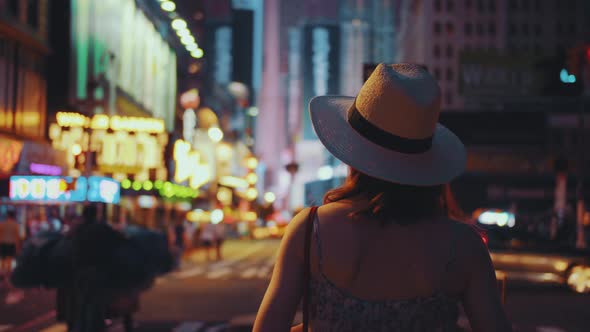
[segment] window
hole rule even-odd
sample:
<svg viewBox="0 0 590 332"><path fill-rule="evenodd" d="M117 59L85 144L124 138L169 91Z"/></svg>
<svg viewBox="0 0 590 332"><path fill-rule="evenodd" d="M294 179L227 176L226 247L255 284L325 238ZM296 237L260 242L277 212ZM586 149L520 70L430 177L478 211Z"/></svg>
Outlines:
<svg viewBox="0 0 590 332"><path fill-rule="evenodd" d="M440 69L438 68L434 68L434 75L437 80L440 80Z"/></svg>
<svg viewBox="0 0 590 332"><path fill-rule="evenodd" d="M433 51L434 56L437 58L441 57L440 56L440 52L441 53L440 47L439 45L435 45Z"/></svg>
<svg viewBox="0 0 590 332"><path fill-rule="evenodd" d="M452 81L454 78L454 73L452 69L451 68L447 68L446 73L446 80L448 81Z"/></svg>
<svg viewBox="0 0 590 332"><path fill-rule="evenodd" d="M435 22L434 25L434 33L438 35L439 33L440 35L441 29L441 24L439 22Z"/></svg>
<svg viewBox="0 0 590 332"><path fill-rule="evenodd" d="M490 12L495 13L496 11L496 0L490 0L489 5Z"/></svg>
<svg viewBox="0 0 590 332"><path fill-rule="evenodd" d="M542 33L542 27L539 23L535 24L534 28L534 32L536 36L540 36Z"/></svg>
<svg viewBox="0 0 590 332"><path fill-rule="evenodd" d="M516 10L518 9L518 5L517 0L510 0L509 7L512 10Z"/></svg>
<svg viewBox="0 0 590 332"><path fill-rule="evenodd" d="M472 0L465 0L465 8L467 9L471 9L472 5Z"/></svg>
<svg viewBox="0 0 590 332"><path fill-rule="evenodd" d="M32 27L36 29L39 27L39 0L28 0L27 7L27 24Z"/></svg>
<svg viewBox="0 0 590 332"><path fill-rule="evenodd" d="M446 101L447 105L452 105L453 101L453 95L451 91L447 91L446 96Z"/></svg>
<svg viewBox="0 0 590 332"><path fill-rule="evenodd" d="M541 12L542 10L542 5L540 0L535 0L535 9L537 12Z"/></svg>
<svg viewBox="0 0 590 332"><path fill-rule="evenodd" d="M19 9L18 2L20 1L16 0L8 0L8 6L7 4L8 10L13 16L18 16Z"/></svg>
<svg viewBox="0 0 590 332"><path fill-rule="evenodd" d="M484 13L485 11L485 5L484 0L478 0L478 10L480 13Z"/></svg>
<svg viewBox="0 0 590 332"><path fill-rule="evenodd" d="M477 35L482 36L483 34L483 25L481 23L477 23L476 25L476 29Z"/></svg>
<svg viewBox="0 0 590 332"><path fill-rule="evenodd" d="M472 34L473 28L473 27L472 23L468 22L466 22L464 26L464 29L465 35L470 36Z"/></svg>
<svg viewBox="0 0 590 332"><path fill-rule="evenodd" d="M496 27L494 22L490 22L488 26L488 31L489 35L494 36L496 35Z"/></svg>
<svg viewBox="0 0 590 332"><path fill-rule="evenodd" d="M454 51L453 46L449 44L448 46L447 44L446 52L446 56L449 58L453 57Z"/></svg>
<svg viewBox="0 0 590 332"><path fill-rule="evenodd" d="M563 30L563 28L561 22L557 22L556 25L556 32L557 34L561 34Z"/></svg>
<svg viewBox="0 0 590 332"><path fill-rule="evenodd" d="M453 23L449 22L447 22L446 25L446 30L447 34L452 35L454 32L454 27Z"/></svg>
<svg viewBox="0 0 590 332"><path fill-rule="evenodd" d="M526 11L529 10L529 6L530 6L529 0L522 0L522 9Z"/></svg>
<svg viewBox="0 0 590 332"><path fill-rule="evenodd" d="M436 12L440 12L441 10L441 0L435 0L434 4L434 8Z"/></svg>
<svg viewBox="0 0 590 332"><path fill-rule="evenodd" d="M509 32L512 36L513 35L517 33L516 29L516 25L514 23L510 23L509 26Z"/></svg>
<svg viewBox="0 0 590 332"><path fill-rule="evenodd" d="M577 29L576 24L574 23L570 23L569 26L569 33L572 34L576 33Z"/></svg>
<svg viewBox="0 0 590 332"><path fill-rule="evenodd" d="M447 11L449 11L449 12L453 11L454 7L454 1L452 0L447 0L446 5Z"/></svg>
<svg viewBox="0 0 590 332"><path fill-rule="evenodd" d="M574 0L570 0L572 1L568 1L569 7L568 7L571 11L575 11L576 9L576 1Z"/></svg>
<svg viewBox="0 0 590 332"><path fill-rule="evenodd" d="M535 55L541 57L543 56L543 50L540 44L535 44L534 47Z"/></svg>
<svg viewBox="0 0 590 332"><path fill-rule="evenodd" d="M557 44L555 47L555 53L558 54L562 54L563 51L564 53L564 49L563 45Z"/></svg>
<svg viewBox="0 0 590 332"><path fill-rule="evenodd" d="M529 34L529 28L528 24L523 24L522 27L522 32L524 36L528 36Z"/></svg>

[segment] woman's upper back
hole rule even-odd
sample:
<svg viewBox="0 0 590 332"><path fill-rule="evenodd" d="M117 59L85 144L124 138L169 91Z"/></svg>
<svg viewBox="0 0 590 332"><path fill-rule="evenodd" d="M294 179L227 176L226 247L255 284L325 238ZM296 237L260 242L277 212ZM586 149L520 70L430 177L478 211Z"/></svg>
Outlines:
<svg viewBox="0 0 590 332"><path fill-rule="evenodd" d="M463 239L467 226L447 219L427 220L408 226L401 226L393 222L383 225L377 221L360 218L349 218L349 214L357 208L355 201L327 204L319 209L318 217L315 221L312 256L312 325L315 330L351 331L360 330L382 331L401 330L424 331L438 330L447 331L454 329L458 313L457 303L464 292L467 282L464 271L466 262L457 252L458 243L469 243Z"/></svg>

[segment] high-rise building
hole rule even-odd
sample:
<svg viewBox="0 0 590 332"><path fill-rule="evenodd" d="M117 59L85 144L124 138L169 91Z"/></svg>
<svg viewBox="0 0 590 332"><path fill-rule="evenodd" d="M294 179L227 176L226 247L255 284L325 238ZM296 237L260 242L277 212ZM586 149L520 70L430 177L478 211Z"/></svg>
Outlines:
<svg viewBox="0 0 590 332"><path fill-rule="evenodd" d="M589 14L583 10L584 0L573 0L565 2L545 0L448 0L419 1L403 0L400 7L399 61L424 64L439 81L442 91L442 108L452 110L482 107L479 94L497 97L505 93L521 98L534 93L528 89L527 84L533 81L531 73L537 59L558 55L585 38L588 34L589 28L584 17ZM474 100L468 91L475 76L478 81L477 92L478 96ZM489 72L500 73L503 77L491 77ZM478 69L474 72L473 65L478 65ZM491 82L478 82L485 81L488 76Z"/></svg>

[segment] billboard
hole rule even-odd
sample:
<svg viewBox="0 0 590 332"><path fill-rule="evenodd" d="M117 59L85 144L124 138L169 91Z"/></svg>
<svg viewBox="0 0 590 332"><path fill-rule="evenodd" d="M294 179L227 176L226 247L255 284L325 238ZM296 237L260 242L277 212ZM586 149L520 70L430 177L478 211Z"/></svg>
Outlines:
<svg viewBox="0 0 590 332"><path fill-rule="evenodd" d="M100 1L82 0L72 0L72 18L71 22L72 46L72 77L71 96L74 102L89 99L87 85L102 76L110 83L111 106L115 107L116 95L120 89L124 96L131 99L154 116L165 119L168 131L173 128L176 99L176 54L142 10L138 8L133 0L104 0Z"/></svg>
<svg viewBox="0 0 590 332"><path fill-rule="evenodd" d="M460 75L459 90L462 95L467 96L528 96L538 94L540 88L538 79L540 74L536 67L538 60L532 57L528 57L503 55L489 52L465 51L460 54Z"/></svg>
<svg viewBox="0 0 590 332"><path fill-rule="evenodd" d="M310 116L308 110L309 101L315 96L324 95L334 95L339 93L340 87L340 80L339 76L340 64L340 31L338 25L319 24L304 26L303 31L302 58L303 88L303 135L303 140L313 140L317 139L311 123Z"/></svg>
<svg viewBox="0 0 590 332"><path fill-rule="evenodd" d="M87 200L91 202L111 203L118 204L120 200L120 183L110 178L96 176L72 178L73 177L47 176L12 176L10 179L10 199L14 201L66 202L83 202Z"/></svg>

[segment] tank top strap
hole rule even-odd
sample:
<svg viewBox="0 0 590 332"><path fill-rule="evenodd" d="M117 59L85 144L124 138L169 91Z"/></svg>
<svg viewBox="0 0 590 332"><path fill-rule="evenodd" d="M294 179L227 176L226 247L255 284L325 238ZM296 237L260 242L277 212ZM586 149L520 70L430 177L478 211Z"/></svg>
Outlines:
<svg viewBox="0 0 590 332"><path fill-rule="evenodd" d="M319 216L317 212L313 221L315 237L317 246L318 267L319 272L322 273L323 260L322 253L321 238L320 233Z"/></svg>
<svg viewBox="0 0 590 332"><path fill-rule="evenodd" d="M453 223L450 227L451 227L450 232L451 232L450 237L449 250L448 248L447 259L444 268L439 287L439 291L443 291L445 284L449 278L450 269L455 260L456 246L457 239L458 235L458 231L459 227Z"/></svg>

